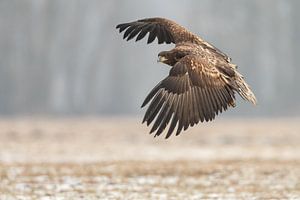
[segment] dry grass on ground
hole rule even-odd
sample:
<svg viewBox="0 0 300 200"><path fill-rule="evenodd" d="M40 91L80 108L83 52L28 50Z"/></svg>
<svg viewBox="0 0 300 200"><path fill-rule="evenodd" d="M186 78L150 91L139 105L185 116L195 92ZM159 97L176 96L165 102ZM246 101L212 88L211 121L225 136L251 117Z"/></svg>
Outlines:
<svg viewBox="0 0 300 200"><path fill-rule="evenodd" d="M223 120L198 126L178 137L173 137L168 140L147 135L148 129L140 124L136 119L62 119L52 120L15 119L0 121L0 199L121 199L292 199L300 199L300 125L298 119L262 120Z"/></svg>

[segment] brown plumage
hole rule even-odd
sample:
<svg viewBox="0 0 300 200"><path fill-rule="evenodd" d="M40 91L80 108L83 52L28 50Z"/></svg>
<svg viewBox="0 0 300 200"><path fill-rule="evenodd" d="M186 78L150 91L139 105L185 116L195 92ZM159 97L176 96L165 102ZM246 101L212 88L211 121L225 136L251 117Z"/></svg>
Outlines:
<svg viewBox="0 0 300 200"><path fill-rule="evenodd" d="M225 54L218 49L174 22L170 20L161 18L149 18L128 23L120 24L116 27L121 32L125 31L124 35L124 39L130 40L137 36L136 41L144 38L149 32L148 43L152 42L157 38L159 44L164 43L175 43L175 48L169 51L164 51L159 53L159 61L172 66L168 76L156 85L148 95L142 105L143 107L151 102L145 114L143 121L149 125L154 122L150 133L155 132L155 136L159 136L169 124L169 128L165 138L167 138L171 135L177 126L176 135L199 122L210 121L214 119L217 114L225 110L229 107L235 107L235 91L244 99L256 105L256 99L250 88L236 68L235 64L230 63L231 59Z"/></svg>

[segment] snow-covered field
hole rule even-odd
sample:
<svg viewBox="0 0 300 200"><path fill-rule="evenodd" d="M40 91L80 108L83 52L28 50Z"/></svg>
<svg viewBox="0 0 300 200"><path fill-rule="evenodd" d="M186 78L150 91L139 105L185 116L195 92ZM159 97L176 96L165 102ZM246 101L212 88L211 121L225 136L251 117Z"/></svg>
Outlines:
<svg viewBox="0 0 300 200"><path fill-rule="evenodd" d="M270 199L300 199L300 119L249 119L245 120L231 119L219 119L215 122L198 125L179 136L174 136L166 140L162 137L156 138L148 134L149 129L140 123L139 119L113 118L76 118L72 119L0 119L0 199L96 199Z"/></svg>

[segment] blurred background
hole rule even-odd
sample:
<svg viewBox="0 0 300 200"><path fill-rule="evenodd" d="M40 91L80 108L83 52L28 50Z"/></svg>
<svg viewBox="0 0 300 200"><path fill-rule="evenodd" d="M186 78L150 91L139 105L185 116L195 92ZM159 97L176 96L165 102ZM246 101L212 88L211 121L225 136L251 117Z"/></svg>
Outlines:
<svg viewBox="0 0 300 200"><path fill-rule="evenodd" d="M299 82L300 0L148 0L0 0L0 199L230 199L300 199L300 87ZM140 122L145 109L139 109L148 92L169 73L169 67L156 62L158 53L165 50L170 50L174 45L145 44L147 40L126 42L115 28L117 24L156 16L172 19L200 36L230 56L237 65L256 95L259 103L256 107L238 97L237 107L219 116L224 119L202 124L192 128L178 136L165 140L164 135L154 138L148 135L150 128Z"/></svg>
<svg viewBox="0 0 300 200"><path fill-rule="evenodd" d="M145 39L138 43L122 41L122 37L114 27L119 23L131 21L142 18L159 16L171 19L176 21L219 48L233 59L257 96L258 100L258 107L253 107L248 103L242 103L240 99L237 108L229 111L225 116L248 116L255 117L286 116L294 116L299 115L300 107L300 87L298 83L300 70L297 60L299 58L300 34L300 1L296 0L197 0L185 2L170 0L163 1L157 0L150 1L130 0L126 1L116 0L105 1L101 0L0 0L0 116L26 115L140 115L143 111L139 107L147 94L157 82L167 75L169 67L156 63L157 55L160 51L171 49L174 45L159 45L155 44L147 45Z"/></svg>

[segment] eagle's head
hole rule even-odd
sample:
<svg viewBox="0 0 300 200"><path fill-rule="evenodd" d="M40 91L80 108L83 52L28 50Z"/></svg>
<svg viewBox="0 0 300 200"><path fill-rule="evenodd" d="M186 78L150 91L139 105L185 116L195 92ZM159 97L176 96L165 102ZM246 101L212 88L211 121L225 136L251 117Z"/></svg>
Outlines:
<svg viewBox="0 0 300 200"><path fill-rule="evenodd" d="M173 66L182 58L188 54L188 53L184 51L180 51L176 49L174 49L170 51L163 51L158 54L158 59L157 61L168 65Z"/></svg>

